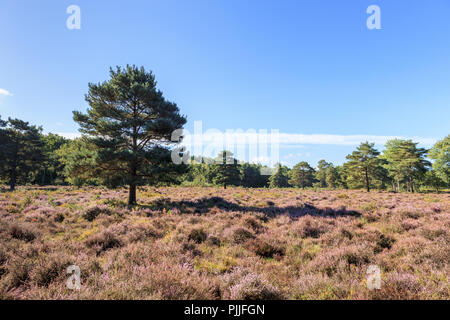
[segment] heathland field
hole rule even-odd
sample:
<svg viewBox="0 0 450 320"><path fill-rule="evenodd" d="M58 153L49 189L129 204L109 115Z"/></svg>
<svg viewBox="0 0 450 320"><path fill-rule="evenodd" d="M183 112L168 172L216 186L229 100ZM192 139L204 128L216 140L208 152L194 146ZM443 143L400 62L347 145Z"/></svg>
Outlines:
<svg viewBox="0 0 450 320"><path fill-rule="evenodd" d="M0 299L450 299L449 275L450 271L450 195L328 190L216 188L138 188L139 206L127 207L127 189L110 190L99 188L56 187L52 188L19 187L15 192L0 192ZM79 266L81 273L81 290L69 289L66 284L69 275L65 272L70 265ZM368 269L373 264L381 269L380 289L369 290L367 286Z"/></svg>

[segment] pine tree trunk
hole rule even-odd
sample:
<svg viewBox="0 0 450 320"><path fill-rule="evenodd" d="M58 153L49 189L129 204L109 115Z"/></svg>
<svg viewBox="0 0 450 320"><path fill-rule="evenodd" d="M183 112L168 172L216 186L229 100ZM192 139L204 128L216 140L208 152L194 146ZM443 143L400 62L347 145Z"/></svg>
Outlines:
<svg viewBox="0 0 450 320"><path fill-rule="evenodd" d="M135 205L136 203L136 185L133 183L132 182L129 186L129 194L128 205Z"/></svg>
<svg viewBox="0 0 450 320"><path fill-rule="evenodd" d="M45 174L46 176L46 171L44 166L44 168L42 174L41 184L44 185L45 185L46 179Z"/></svg>
<svg viewBox="0 0 450 320"><path fill-rule="evenodd" d="M136 200L136 188L137 168L136 159L134 158L131 162L131 181L129 187L129 195L128 204L129 206L136 205L137 201ZM133 128L133 141L132 148L133 156L135 156L138 148L137 147L137 129L135 125ZM134 111L134 118L136 118L136 108Z"/></svg>
<svg viewBox="0 0 450 320"><path fill-rule="evenodd" d="M135 205L137 204L136 193L136 189L137 173L136 164L133 162L131 165L131 180L129 184L129 194L128 205L130 206Z"/></svg>
<svg viewBox="0 0 450 320"><path fill-rule="evenodd" d="M132 163L131 174L131 181L129 185L129 194L128 205L130 206L135 205L137 204L136 193L136 189L137 173L136 164L134 163Z"/></svg>
<svg viewBox="0 0 450 320"><path fill-rule="evenodd" d="M12 191L16 190L15 189L17 178L17 172L16 172L18 165L18 149L17 144L16 146L13 158L13 162L11 166L10 175L10 182L9 180L10 190Z"/></svg>
<svg viewBox="0 0 450 320"><path fill-rule="evenodd" d="M14 168L13 170L11 170L9 185L10 185L10 190L13 191L15 190L16 180L16 172Z"/></svg>
<svg viewBox="0 0 450 320"><path fill-rule="evenodd" d="M369 182L368 171L367 169L365 170L366 184L367 192L370 192L370 187Z"/></svg>

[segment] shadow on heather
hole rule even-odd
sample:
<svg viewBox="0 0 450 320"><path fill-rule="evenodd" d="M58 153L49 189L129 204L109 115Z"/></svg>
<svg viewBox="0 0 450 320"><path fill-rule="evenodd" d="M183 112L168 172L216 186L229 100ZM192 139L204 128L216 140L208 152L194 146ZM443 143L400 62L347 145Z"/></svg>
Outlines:
<svg viewBox="0 0 450 320"><path fill-rule="evenodd" d="M316 207L310 204L306 203L300 206L285 206L287 207L276 206L269 201L266 207L246 206L240 205L226 200L221 197L207 197L201 199L190 201L183 200L181 201L172 201L169 199L161 199L154 202L147 206L141 206L154 210L167 210L175 208L181 209L182 212L191 212L195 214L205 214L215 207L221 210L237 212L257 212L262 213L268 218L272 218L283 214L287 214L292 218L300 217L305 215L325 217L340 217L345 216L360 217L362 214L356 211L348 210L343 207L339 209L334 209L330 208L322 209Z"/></svg>

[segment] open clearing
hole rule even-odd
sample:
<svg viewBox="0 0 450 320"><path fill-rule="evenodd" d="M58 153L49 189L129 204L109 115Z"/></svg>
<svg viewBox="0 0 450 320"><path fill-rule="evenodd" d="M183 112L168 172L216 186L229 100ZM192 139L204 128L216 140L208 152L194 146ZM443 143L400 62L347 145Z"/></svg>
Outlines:
<svg viewBox="0 0 450 320"><path fill-rule="evenodd" d="M118 189L57 187L51 188L20 187L16 192L0 192L0 299L449 299L450 223L450 194L404 194L342 190L262 189L227 188L139 188L138 193L139 206L126 207L127 189ZM66 268L71 265L79 266L81 273L81 287L79 291L66 288ZM367 269L371 264L381 268L381 287L372 291L367 288Z"/></svg>

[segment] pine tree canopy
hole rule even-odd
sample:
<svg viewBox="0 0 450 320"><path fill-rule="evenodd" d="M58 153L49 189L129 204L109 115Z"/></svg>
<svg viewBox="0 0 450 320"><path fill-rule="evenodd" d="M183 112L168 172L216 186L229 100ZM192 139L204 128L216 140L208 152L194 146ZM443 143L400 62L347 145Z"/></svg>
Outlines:
<svg viewBox="0 0 450 320"><path fill-rule="evenodd" d="M405 183L407 187L410 191L414 191L414 180L421 178L425 173L431 164L425 158L427 151L426 149L417 147L417 143L415 143L410 140L393 139L386 142L386 148L383 153L382 158L386 160L385 166L394 182L397 184L397 190L399 187L400 183Z"/></svg>
<svg viewBox="0 0 450 320"><path fill-rule="evenodd" d="M380 153L374 148L374 143L370 143L366 141L365 143L361 143L358 149L351 154L347 156L348 162L346 163L349 173L349 179L357 181L364 185L369 193L371 187L372 181L378 177L382 171L381 165L383 160L378 157Z"/></svg>
<svg viewBox="0 0 450 320"><path fill-rule="evenodd" d="M432 166L436 173L436 176L446 183L448 185L450 185L450 135L447 135L445 138L439 141L430 149L429 154L429 158L434 160Z"/></svg>
<svg viewBox="0 0 450 320"><path fill-rule="evenodd" d="M234 157L233 153L229 151L222 151L217 157L215 162L212 166L213 183L220 185L224 185L225 190L228 185L239 185L241 179L238 161Z"/></svg>
<svg viewBox="0 0 450 320"><path fill-rule="evenodd" d="M303 188L312 186L315 179L314 180L315 171L307 162L303 161L295 165L291 171L291 175L290 184L297 187Z"/></svg>
<svg viewBox="0 0 450 320"><path fill-rule="evenodd" d="M81 126L80 130L98 150L97 166L103 174L113 177L115 176L130 186L130 191L128 203L131 205L136 203L136 186L145 182L150 184L158 182L162 177L171 177L170 174L162 174L179 170L182 166L176 166L171 162L170 151L170 146L180 141L171 141L172 133L176 130L181 129L186 122L186 117L180 115L177 105L166 100L161 92L156 87L157 83L152 72L146 72L145 69L127 65L124 69L118 67L114 70L110 68L110 80L96 84L89 83L89 91L85 98L90 107L85 114L74 110L74 120Z"/></svg>

